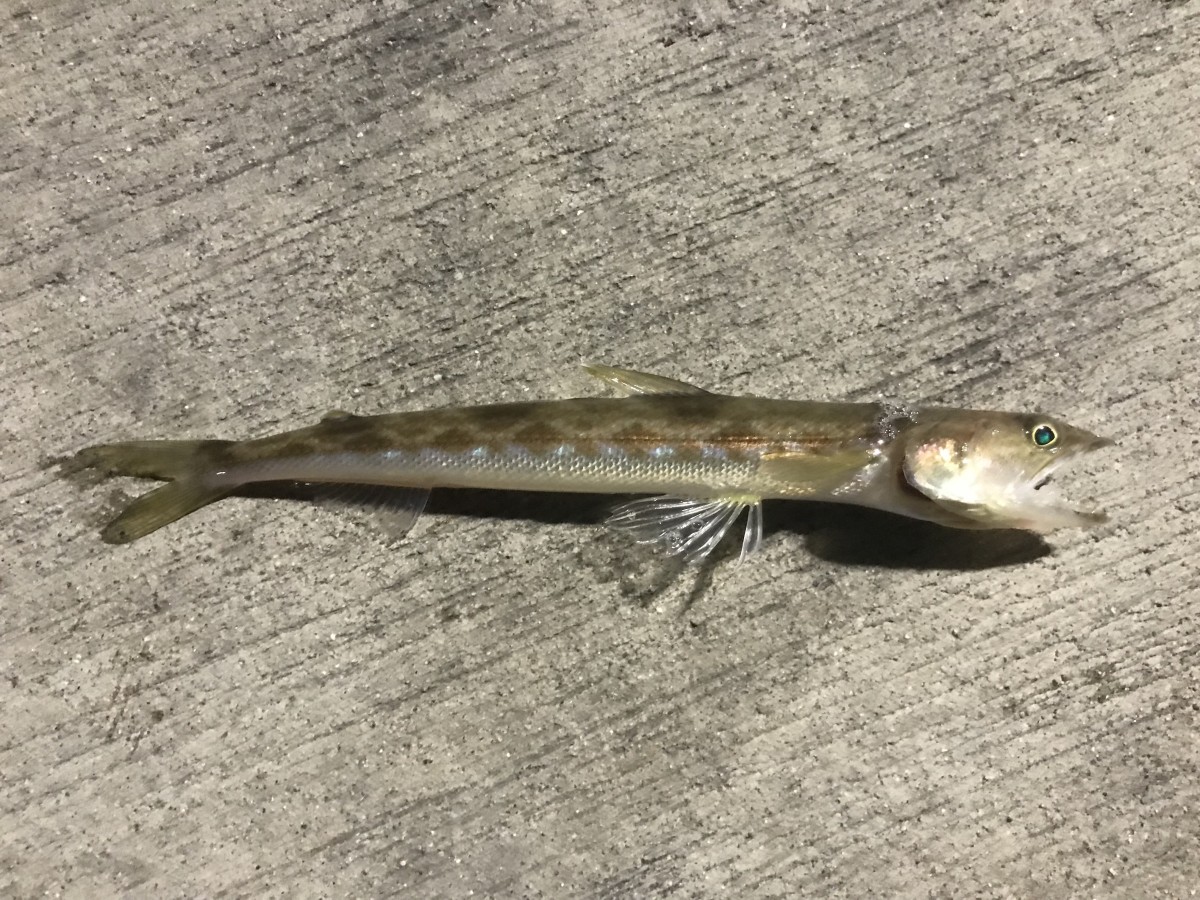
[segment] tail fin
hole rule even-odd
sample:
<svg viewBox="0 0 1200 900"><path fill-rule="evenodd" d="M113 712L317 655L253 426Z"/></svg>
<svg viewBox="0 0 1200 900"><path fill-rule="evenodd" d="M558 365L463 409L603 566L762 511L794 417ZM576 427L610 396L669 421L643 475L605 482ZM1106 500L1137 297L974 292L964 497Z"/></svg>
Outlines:
<svg viewBox="0 0 1200 900"><path fill-rule="evenodd" d="M224 496L232 489L228 486L214 487L207 483L206 476L219 469L219 452L234 442L232 441L137 441L93 446L79 452L70 465L74 469L94 468L106 474L160 479L170 482L133 501L101 531L104 542L116 544L127 543L154 531Z"/></svg>

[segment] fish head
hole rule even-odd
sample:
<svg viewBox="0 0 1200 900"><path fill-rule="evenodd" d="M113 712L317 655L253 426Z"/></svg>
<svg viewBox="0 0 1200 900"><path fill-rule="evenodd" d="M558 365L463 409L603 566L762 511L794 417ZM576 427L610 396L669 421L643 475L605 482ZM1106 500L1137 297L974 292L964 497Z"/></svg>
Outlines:
<svg viewBox="0 0 1200 900"><path fill-rule="evenodd" d="M1050 482L1051 477L1074 461L1114 442L1049 416L957 410L943 410L918 417L905 442L902 474L909 485L953 515L965 519L964 528L1011 528L1045 532L1062 527L1088 527L1107 521L1106 513L1074 508Z"/></svg>

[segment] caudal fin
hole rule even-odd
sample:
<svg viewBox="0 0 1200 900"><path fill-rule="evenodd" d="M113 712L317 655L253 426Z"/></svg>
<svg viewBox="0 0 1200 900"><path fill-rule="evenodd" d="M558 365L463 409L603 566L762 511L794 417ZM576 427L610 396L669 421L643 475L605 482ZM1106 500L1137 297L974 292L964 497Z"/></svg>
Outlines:
<svg viewBox="0 0 1200 900"><path fill-rule="evenodd" d="M81 450L70 463L71 470L96 469L105 474L161 479L168 483L133 501L100 532L104 542L116 544L127 543L154 531L226 495L231 489L227 486L213 487L208 482L208 476L219 468L219 453L233 442L210 441L140 441L98 445Z"/></svg>

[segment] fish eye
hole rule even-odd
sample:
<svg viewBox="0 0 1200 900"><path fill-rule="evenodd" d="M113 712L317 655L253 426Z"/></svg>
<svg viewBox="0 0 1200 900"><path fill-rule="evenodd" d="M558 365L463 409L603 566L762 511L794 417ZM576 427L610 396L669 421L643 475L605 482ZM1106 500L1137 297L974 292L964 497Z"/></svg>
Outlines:
<svg viewBox="0 0 1200 900"><path fill-rule="evenodd" d="M1053 427L1047 424L1041 424L1032 429L1032 440L1039 448L1047 448L1055 444L1058 438L1058 434Z"/></svg>

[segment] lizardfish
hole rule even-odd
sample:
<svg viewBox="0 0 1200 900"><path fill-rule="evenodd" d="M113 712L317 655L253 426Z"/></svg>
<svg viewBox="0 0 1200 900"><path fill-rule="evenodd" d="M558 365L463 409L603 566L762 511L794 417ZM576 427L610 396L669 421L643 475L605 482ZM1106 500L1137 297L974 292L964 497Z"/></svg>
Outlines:
<svg viewBox="0 0 1200 900"><path fill-rule="evenodd" d="M386 487L403 531L412 527L433 487L445 487L653 495L619 505L609 521L692 561L710 553L745 511L743 556L758 547L762 533L761 501L775 497L855 504L964 529L1016 528L1042 532L1065 526L1091 526L1106 520L1104 512L1076 510L1046 483L1064 463L1113 442L1046 415L931 407L913 408L871 403L805 402L719 395L669 378L605 366L586 366L588 373L620 389L626 396L515 403L361 416L336 411L310 427L251 440L135 441L92 446L77 453L72 467L99 469L106 474L161 479L169 483L131 502L101 533L107 543L131 542L247 485L271 481Z"/></svg>

